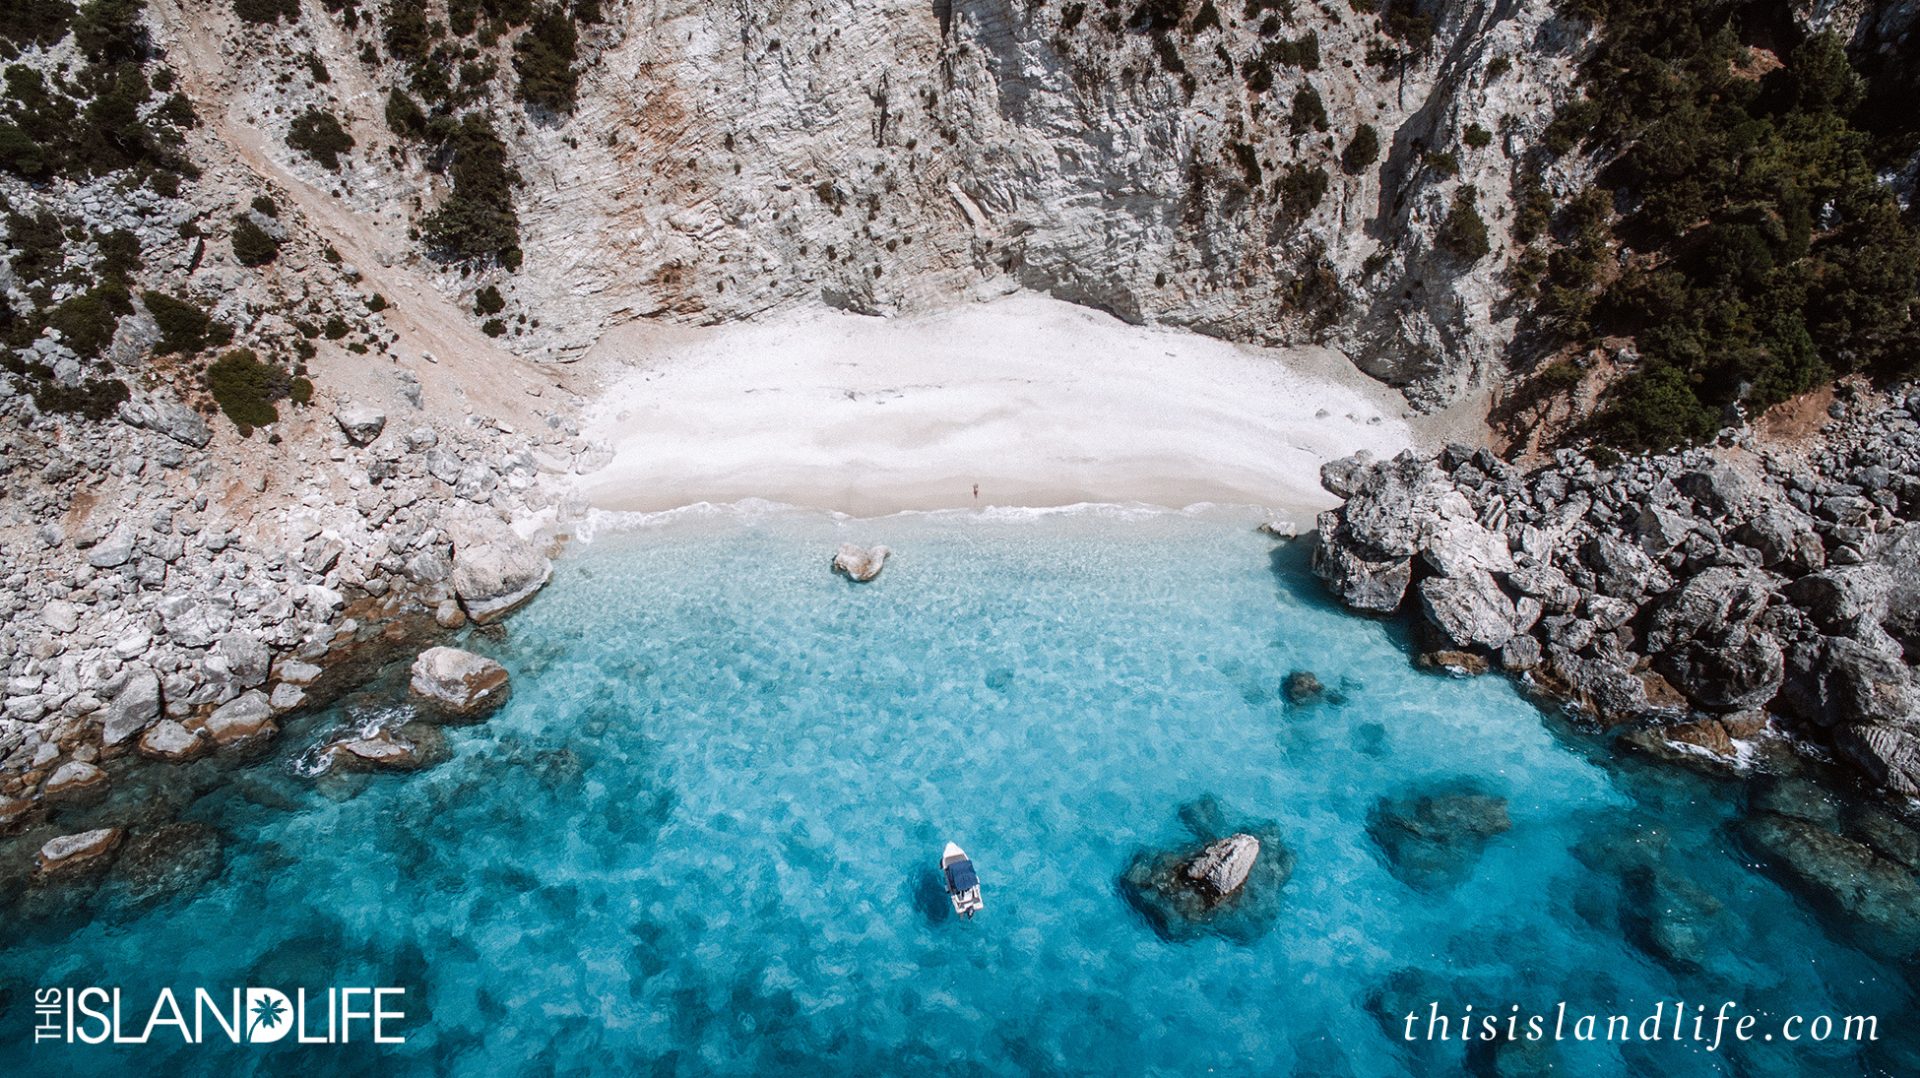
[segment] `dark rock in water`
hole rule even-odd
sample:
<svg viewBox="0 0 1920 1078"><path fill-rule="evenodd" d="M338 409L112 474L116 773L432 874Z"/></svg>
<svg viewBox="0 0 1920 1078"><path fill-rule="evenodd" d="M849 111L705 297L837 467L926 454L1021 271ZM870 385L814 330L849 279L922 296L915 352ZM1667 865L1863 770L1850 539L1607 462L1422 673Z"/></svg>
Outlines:
<svg viewBox="0 0 1920 1078"><path fill-rule="evenodd" d="M1849 932L1860 947L1893 960L1910 961L1920 957L1920 882L1909 867L1883 855L1871 846L1808 821L1764 811L1747 817L1737 830L1745 845L1781 883Z"/></svg>
<svg viewBox="0 0 1920 1078"><path fill-rule="evenodd" d="M1628 874L1621 918L1626 937L1638 948L1677 973L1699 971L1714 941L1721 935L1717 922L1725 911L1722 903L1691 880L1672 871L1667 865L1656 863Z"/></svg>
<svg viewBox="0 0 1920 1078"><path fill-rule="evenodd" d="M1448 790L1379 800L1369 814L1368 833L1385 856L1390 871L1410 887L1428 894L1450 889L1470 876L1490 839L1511 829L1506 799L1486 792L1470 782Z"/></svg>
<svg viewBox="0 0 1920 1078"><path fill-rule="evenodd" d="M1117 883L1122 894L1162 939L1184 943L1211 934L1245 944L1264 936L1277 923L1282 892L1293 871L1294 859L1273 823L1243 824L1223 837L1229 817L1217 800L1206 798L1181 807L1181 819L1199 842L1172 850L1144 850L1137 853Z"/></svg>
<svg viewBox="0 0 1920 1078"><path fill-rule="evenodd" d="M346 737L329 745L322 751L332 770L343 771L414 771L432 767L444 761L450 754L445 736L438 727L414 721L394 729L381 729L369 734Z"/></svg>
<svg viewBox="0 0 1920 1078"><path fill-rule="evenodd" d="M170 823L134 836L127 844L114 865L106 885L134 910L142 910L174 898L187 896L220 875L224 861L220 836L213 828L197 823Z"/></svg>
<svg viewBox="0 0 1920 1078"><path fill-rule="evenodd" d="M1473 677L1486 673L1490 667L1488 660L1483 656L1472 652L1455 650L1440 650L1423 653L1418 663L1424 668L1439 671L1458 677Z"/></svg>
<svg viewBox="0 0 1920 1078"><path fill-rule="evenodd" d="M1296 706L1308 704L1322 697L1326 691L1325 687L1315 674L1308 671L1298 670L1290 673L1283 682L1283 689L1289 701Z"/></svg>

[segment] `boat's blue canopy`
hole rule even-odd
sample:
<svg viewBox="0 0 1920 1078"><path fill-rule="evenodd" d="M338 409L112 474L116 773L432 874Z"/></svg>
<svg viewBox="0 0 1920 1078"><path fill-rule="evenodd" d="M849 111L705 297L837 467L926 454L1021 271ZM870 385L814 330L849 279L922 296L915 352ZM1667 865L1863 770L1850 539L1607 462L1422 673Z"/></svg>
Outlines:
<svg viewBox="0 0 1920 1078"><path fill-rule="evenodd" d="M947 866L946 873L950 889L957 894L979 886L979 881L971 861L967 859L961 859Z"/></svg>

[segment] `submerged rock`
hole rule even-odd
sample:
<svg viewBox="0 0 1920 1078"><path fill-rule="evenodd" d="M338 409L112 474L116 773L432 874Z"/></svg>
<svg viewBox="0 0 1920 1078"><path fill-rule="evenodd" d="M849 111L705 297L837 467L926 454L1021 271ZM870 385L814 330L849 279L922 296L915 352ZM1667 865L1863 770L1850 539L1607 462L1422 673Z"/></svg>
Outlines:
<svg viewBox="0 0 1920 1078"><path fill-rule="evenodd" d="M1326 695L1326 687L1315 674L1309 671L1298 670L1290 673L1283 682L1283 689L1288 700L1296 706L1304 705L1315 701Z"/></svg>
<svg viewBox="0 0 1920 1078"><path fill-rule="evenodd" d="M219 833L205 824L176 821L134 836L116 859L107 883L121 901L138 910L180 897L188 897L220 874L224 861Z"/></svg>
<svg viewBox="0 0 1920 1078"><path fill-rule="evenodd" d="M855 582L868 582L878 576L890 554L890 549L883 545L865 548L848 543L840 545L832 562L834 570L845 575Z"/></svg>
<svg viewBox="0 0 1920 1078"><path fill-rule="evenodd" d="M1432 893L1450 889L1469 877L1491 839L1511 829L1506 799L1486 792L1469 782L1446 791L1380 799L1369 814L1368 834L1383 853L1392 875L1416 890Z"/></svg>
<svg viewBox="0 0 1920 1078"><path fill-rule="evenodd" d="M418 771L437 765L448 757L449 751L444 735L435 727L420 723L410 723L397 729L380 729L369 734L353 736L331 743L321 752L330 770L347 772L366 771Z"/></svg>
<svg viewBox="0 0 1920 1078"><path fill-rule="evenodd" d="M1884 855L1873 846L1810 821L1770 812L1756 812L1740 823L1738 832L1746 845L1775 877L1815 908L1845 928L1862 948L1898 961L1920 959L1920 882L1910 867Z"/></svg>
<svg viewBox="0 0 1920 1078"><path fill-rule="evenodd" d="M495 661L461 649L439 646L423 651L412 664L409 689L423 704L426 712L449 718L478 721L504 703L510 691L509 676L505 668Z"/></svg>

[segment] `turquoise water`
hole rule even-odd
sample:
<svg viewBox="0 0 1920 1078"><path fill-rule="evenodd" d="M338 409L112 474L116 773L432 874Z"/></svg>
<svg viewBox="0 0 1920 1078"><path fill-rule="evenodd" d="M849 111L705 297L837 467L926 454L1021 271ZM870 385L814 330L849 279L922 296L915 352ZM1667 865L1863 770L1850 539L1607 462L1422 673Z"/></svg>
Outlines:
<svg viewBox="0 0 1920 1078"><path fill-rule="evenodd" d="M1746 1075L1915 1073L1915 997L1905 976L1832 938L1793 898L1747 866L1724 830L1738 793L1675 769L1623 768L1494 677L1458 681L1417 671L1394 627L1330 609L1295 551L1254 534L1250 516L1098 512L846 521L774 511L675 515L575 550L501 637L467 640L511 668L513 699L485 725L450 729L453 759L419 775L313 781L293 771L335 718L366 722L398 697L374 684L316 727L292 730L273 758L187 807L184 818L214 828L224 849L213 878L177 898L133 904L103 892L90 913L0 924L0 1073L841 1074L1451 1074ZM157 987L370 984L408 987L408 1043L398 1046L32 1047L30 986L115 983L146 1000ZM1711 1054L1694 1045L1408 1046L1399 1017L1410 1005L1640 1014L1675 998L1784 1014L1880 1015L1878 1046L1753 1044ZM1252 940L1163 941L1121 896L1115 880L1138 851L1191 844L1180 810L1207 797L1229 820L1270 822L1296 861L1270 931ZM1367 830L1378 801L1468 783L1508 799L1510 822L1454 885L1416 889L1395 876ZM1709 897L1697 969L1643 947L1648 865ZM953 920L930 870L945 839L968 847L984 881L988 910L970 924ZM897 553L878 582L858 587L828 574L827 556L842 539L889 543ZM1279 686L1294 669L1313 670L1335 696L1295 707Z"/></svg>

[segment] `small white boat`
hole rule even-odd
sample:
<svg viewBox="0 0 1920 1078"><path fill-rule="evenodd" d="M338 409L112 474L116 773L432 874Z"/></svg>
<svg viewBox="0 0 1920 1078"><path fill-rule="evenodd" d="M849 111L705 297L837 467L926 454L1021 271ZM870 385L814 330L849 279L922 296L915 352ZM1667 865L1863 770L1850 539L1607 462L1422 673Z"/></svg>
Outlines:
<svg viewBox="0 0 1920 1078"><path fill-rule="evenodd" d="M961 917L969 918L984 908L979 881L973 865L964 850L953 842L947 842L941 860L946 887L956 913Z"/></svg>

